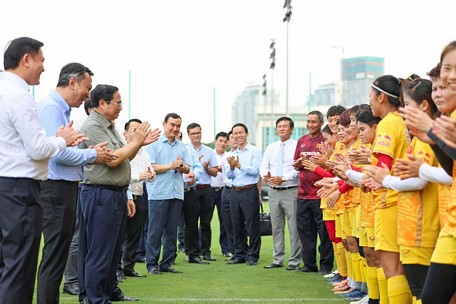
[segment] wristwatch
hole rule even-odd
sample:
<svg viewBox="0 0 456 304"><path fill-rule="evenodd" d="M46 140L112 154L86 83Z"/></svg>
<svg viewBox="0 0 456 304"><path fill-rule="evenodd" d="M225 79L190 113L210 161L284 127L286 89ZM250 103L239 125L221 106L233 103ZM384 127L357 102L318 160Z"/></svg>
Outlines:
<svg viewBox="0 0 456 304"><path fill-rule="evenodd" d="M281 178L282 182L286 182L286 179L283 175Z"/></svg>

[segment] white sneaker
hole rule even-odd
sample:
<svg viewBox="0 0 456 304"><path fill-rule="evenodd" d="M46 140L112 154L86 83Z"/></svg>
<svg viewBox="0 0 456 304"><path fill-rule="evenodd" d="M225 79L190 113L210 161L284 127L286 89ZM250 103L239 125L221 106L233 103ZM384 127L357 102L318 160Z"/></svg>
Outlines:
<svg viewBox="0 0 456 304"><path fill-rule="evenodd" d="M338 271L337 269L335 270L329 274L322 276L325 278L330 278L334 277L337 273L338 275Z"/></svg>
<svg viewBox="0 0 456 304"><path fill-rule="evenodd" d="M367 294L366 296L361 299L362 300L350 302L350 304L368 304L369 298L369 297Z"/></svg>

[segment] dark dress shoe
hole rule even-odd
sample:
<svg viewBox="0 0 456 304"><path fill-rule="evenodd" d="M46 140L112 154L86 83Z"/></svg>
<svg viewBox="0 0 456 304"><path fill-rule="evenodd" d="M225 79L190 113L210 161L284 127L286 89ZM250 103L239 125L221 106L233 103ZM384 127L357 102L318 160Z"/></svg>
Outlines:
<svg viewBox="0 0 456 304"><path fill-rule="evenodd" d="M193 258L189 258L188 261L189 263L204 264L211 264L208 262L206 262L200 259L202 258L199 257L195 257Z"/></svg>
<svg viewBox="0 0 456 304"><path fill-rule="evenodd" d="M154 274L156 275L160 274L160 272L158 268L156 267L150 267L152 268L148 269L148 273L150 274Z"/></svg>
<svg viewBox="0 0 456 304"><path fill-rule="evenodd" d="M320 269L320 271L318 273L322 275L326 275L331 273L333 271L330 269Z"/></svg>
<svg viewBox="0 0 456 304"><path fill-rule="evenodd" d="M304 266L300 269L298 269L302 272L309 273L313 273L311 272L315 273L319 271L316 269L309 268L306 266Z"/></svg>
<svg viewBox="0 0 456 304"><path fill-rule="evenodd" d="M145 277L145 275L142 275L138 273L134 270L126 269L124 269L124 276L131 277Z"/></svg>
<svg viewBox="0 0 456 304"><path fill-rule="evenodd" d="M282 268L284 266L280 264L271 263L273 264L271 264L263 267L266 269L278 268Z"/></svg>
<svg viewBox="0 0 456 304"><path fill-rule="evenodd" d="M246 262L245 259L234 259L229 261L225 264L244 264Z"/></svg>
<svg viewBox="0 0 456 304"><path fill-rule="evenodd" d="M295 271L299 269L298 266L299 265L288 265L286 269L288 271Z"/></svg>
<svg viewBox="0 0 456 304"><path fill-rule="evenodd" d="M173 273L182 273L182 271L179 271L177 270L172 267L167 267L169 268L162 268L161 267L160 272Z"/></svg>
<svg viewBox="0 0 456 304"><path fill-rule="evenodd" d="M246 263L247 266L255 266L257 265L257 261L253 260L247 260Z"/></svg>
<svg viewBox="0 0 456 304"><path fill-rule="evenodd" d="M64 285L63 289L63 293L71 295L79 295L79 288L78 284L67 284L69 285Z"/></svg>
<svg viewBox="0 0 456 304"><path fill-rule="evenodd" d="M210 255L212 254L207 254L203 256L203 259L209 261L216 261L216 260L215 258Z"/></svg>
<svg viewBox="0 0 456 304"><path fill-rule="evenodd" d="M111 296L110 301L116 302L119 301L139 301L139 298L129 297L126 296L122 294L121 296L112 298Z"/></svg>

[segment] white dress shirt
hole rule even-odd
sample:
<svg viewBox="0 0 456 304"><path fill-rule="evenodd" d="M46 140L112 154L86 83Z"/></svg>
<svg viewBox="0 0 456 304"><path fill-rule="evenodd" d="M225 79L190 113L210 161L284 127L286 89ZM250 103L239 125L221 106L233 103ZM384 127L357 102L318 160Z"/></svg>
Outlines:
<svg viewBox="0 0 456 304"><path fill-rule="evenodd" d="M38 180L46 180L48 173L48 159L57 154L58 152L66 147L66 143L63 138L53 136L47 137L45 132L41 125L37 110L36 103L29 92L29 85L21 78L13 73L7 72L0 72L0 176L5 177L26 178L30 178Z"/></svg>
<svg viewBox="0 0 456 304"><path fill-rule="evenodd" d="M222 172L218 172L216 177L211 176L211 187L223 187L225 186L223 170L223 159L225 155L228 152L225 152L222 154L221 155L217 153L216 149L214 149L214 154L216 155L217 163L218 161L218 166L222 166Z"/></svg>
<svg viewBox="0 0 456 304"><path fill-rule="evenodd" d="M228 151L230 152L225 152L222 158L222 171L223 181L225 186L232 187L232 179L230 179L227 175L226 171L226 167L229 166L227 160L228 157L233 155L233 152L235 151Z"/></svg>
<svg viewBox="0 0 456 304"><path fill-rule="evenodd" d="M260 169L260 175L263 177L269 173L273 176L277 176L275 172L278 172L278 166L282 166L282 176L287 180L277 187L283 187L298 186L299 182L298 176L299 172L295 170L292 165L294 162L294 154L296 149L297 141L291 138L284 142L284 151L282 164L279 164L279 158L280 146L283 141L277 141L267 146L264 153L261 164Z"/></svg>
<svg viewBox="0 0 456 304"><path fill-rule="evenodd" d="M143 195L143 188L145 180L140 181L140 174L146 172L150 166L150 170L154 170L153 169L150 162L150 157L148 153L143 150L143 148L140 148L135 157L130 161L131 171L131 177L130 188L133 195Z"/></svg>

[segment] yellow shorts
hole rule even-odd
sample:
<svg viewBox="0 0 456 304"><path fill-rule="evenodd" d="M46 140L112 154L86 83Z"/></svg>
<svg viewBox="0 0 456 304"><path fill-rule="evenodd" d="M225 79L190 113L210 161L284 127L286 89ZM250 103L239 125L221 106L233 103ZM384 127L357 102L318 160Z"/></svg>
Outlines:
<svg viewBox="0 0 456 304"><path fill-rule="evenodd" d="M343 214L336 214L335 218L335 222L336 236L338 238L346 239L346 237L343 233L342 225L343 223Z"/></svg>
<svg viewBox="0 0 456 304"><path fill-rule="evenodd" d="M343 215L344 219L343 224L344 222L343 228L342 226L345 236L353 236L352 232L353 228L353 209L346 209Z"/></svg>
<svg viewBox="0 0 456 304"><path fill-rule="evenodd" d="M399 247L397 241L397 205L394 205L388 208L378 209L375 210L375 250L379 250L391 252L399 252Z"/></svg>
<svg viewBox="0 0 456 304"><path fill-rule="evenodd" d="M453 236L442 231L439 236L434 252L430 261L434 263L445 264L449 264L456 265L456 238Z"/></svg>
<svg viewBox="0 0 456 304"><path fill-rule="evenodd" d="M431 259L434 249L433 247L416 247L404 246L400 246L400 259L403 265L404 264L416 264L428 266L430 265Z"/></svg>
<svg viewBox="0 0 456 304"><path fill-rule="evenodd" d="M323 221L334 220L335 218L335 209L328 209L324 208L326 209L322 209L322 215Z"/></svg>
<svg viewBox="0 0 456 304"><path fill-rule="evenodd" d="M371 248L375 248L375 228L371 227L365 227L365 232L368 240L368 244L367 246Z"/></svg>
<svg viewBox="0 0 456 304"><path fill-rule="evenodd" d="M368 241L367 232L365 227L360 226L359 229L359 237L358 235L359 241L359 245L363 247L368 247Z"/></svg>
<svg viewBox="0 0 456 304"><path fill-rule="evenodd" d="M352 221L353 225L352 230L352 236L355 236L356 238L360 238L360 231L361 227L360 225L361 209L361 205L359 204L352 209Z"/></svg>

